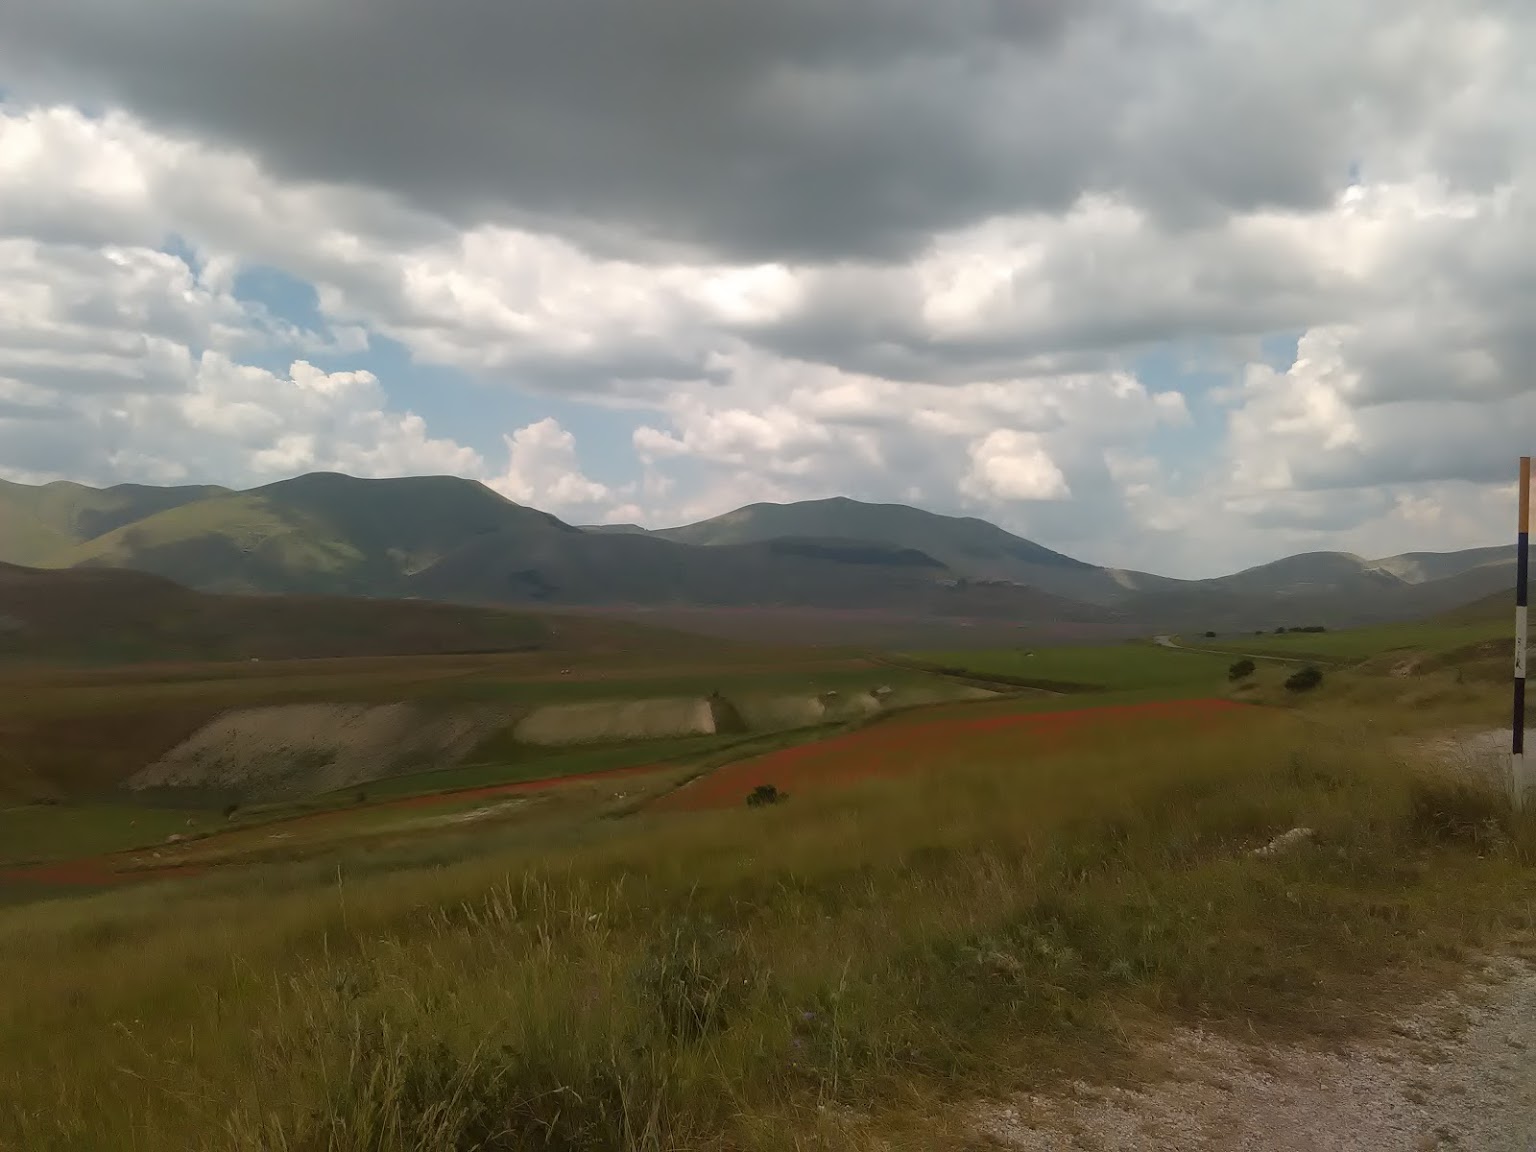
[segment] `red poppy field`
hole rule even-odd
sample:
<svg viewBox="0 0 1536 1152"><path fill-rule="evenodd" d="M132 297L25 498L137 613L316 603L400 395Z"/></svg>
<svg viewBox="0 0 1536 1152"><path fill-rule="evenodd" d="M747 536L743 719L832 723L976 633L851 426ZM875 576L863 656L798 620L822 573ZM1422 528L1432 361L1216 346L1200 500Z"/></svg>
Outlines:
<svg viewBox="0 0 1536 1152"><path fill-rule="evenodd" d="M655 802L658 810L689 811L738 806L760 785L771 785L788 795L809 788L832 787L939 767L960 752L970 761L1001 755L1053 752L1095 734L1124 732L1149 737L1197 725L1203 728L1252 712L1253 707L1224 699L1186 699L1043 713L951 718L904 723L898 720L879 724L828 740L796 746L724 766Z"/></svg>

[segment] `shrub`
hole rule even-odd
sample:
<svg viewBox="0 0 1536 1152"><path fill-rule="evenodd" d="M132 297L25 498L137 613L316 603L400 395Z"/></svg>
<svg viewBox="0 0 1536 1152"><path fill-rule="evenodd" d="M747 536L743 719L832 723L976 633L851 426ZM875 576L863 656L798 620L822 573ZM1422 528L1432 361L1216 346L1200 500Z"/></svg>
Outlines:
<svg viewBox="0 0 1536 1152"><path fill-rule="evenodd" d="M1244 679L1254 674L1256 666L1253 660L1245 658L1237 661L1230 666L1228 672L1228 680L1235 682Z"/></svg>
<svg viewBox="0 0 1536 1152"><path fill-rule="evenodd" d="M747 798L747 806L756 807L774 804L787 799L787 794L780 792L773 784L762 784L754 788Z"/></svg>
<svg viewBox="0 0 1536 1152"><path fill-rule="evenodd" d="M1320 685L1323 679L1322 671L1313 666L1307 666L1292 674L1285 682L1285 689L1294 692L1302 692L1311 690Z"/></svg>

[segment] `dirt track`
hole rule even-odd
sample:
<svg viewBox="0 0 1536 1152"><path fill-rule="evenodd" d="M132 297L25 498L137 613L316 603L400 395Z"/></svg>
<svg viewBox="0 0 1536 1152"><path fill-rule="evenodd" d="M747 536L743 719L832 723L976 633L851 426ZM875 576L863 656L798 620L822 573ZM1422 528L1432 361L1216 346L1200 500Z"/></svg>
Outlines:
<svg viewBox="0 0 1536 1152"><path fill-rule="evenodd" d="M1081 1083L1065 1097L1029 1097L979 1111L977 1133L1017 1152L1140 1152L1155 1149L1171 1152L1413 1152L1534 1152L1536 1141L1536 968L1502 961L1455 994L1392 1022L1379 1037L1335 1053L1298 1045L1274 1046L1242 1044L1194 1031L1181 1031L1152 1055L1168 1070L1165 1079L1139 1090Z"/></svg>

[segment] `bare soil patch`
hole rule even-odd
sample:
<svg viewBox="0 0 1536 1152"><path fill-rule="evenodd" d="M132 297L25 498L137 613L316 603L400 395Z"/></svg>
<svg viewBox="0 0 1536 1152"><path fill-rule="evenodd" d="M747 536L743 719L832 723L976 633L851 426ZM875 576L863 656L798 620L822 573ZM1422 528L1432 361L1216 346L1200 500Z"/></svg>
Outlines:
<svg viewBox="0 0 1536 1152"><path fill-rule="evenodd" d="M127 788L197 787L238 793L249 798L271 799L328 792L411 771L452 766L490 734L505 718L491 709L432 712L404 703L380 705L350 704L294 704L230 711L213 720L127 781Z"/></svg>

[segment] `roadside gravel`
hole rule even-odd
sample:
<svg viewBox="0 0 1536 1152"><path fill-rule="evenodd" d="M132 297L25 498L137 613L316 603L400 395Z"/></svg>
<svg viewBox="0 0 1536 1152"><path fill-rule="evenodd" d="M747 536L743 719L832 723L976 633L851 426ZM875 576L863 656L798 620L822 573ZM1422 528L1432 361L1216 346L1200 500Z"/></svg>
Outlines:
<svg viewBox="0 0 1536 1152"><path fill-rule="evenodd" d="M1168 1072L1166 1079L1139 1090L1079 1083L1064 1097L1028 1097L986 1109L977 1117L976 1134L1002 1148L1027 1152L1127 1152L1156 1149L1172 1152L1431 1152L1536 1152L1536 967L1507 959L1492 965L1458 992L1394 1022L1381 1036L1334 1052L1298 1045L1276 1047L1236 1042L1198 1031L1181 1031L1153 1056Z"/></svg>

